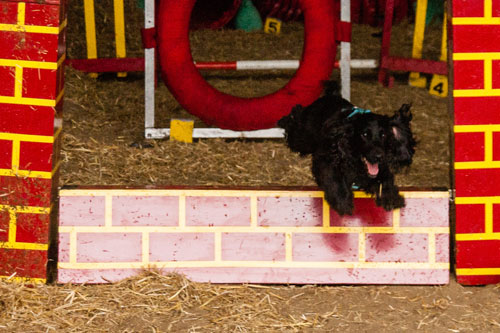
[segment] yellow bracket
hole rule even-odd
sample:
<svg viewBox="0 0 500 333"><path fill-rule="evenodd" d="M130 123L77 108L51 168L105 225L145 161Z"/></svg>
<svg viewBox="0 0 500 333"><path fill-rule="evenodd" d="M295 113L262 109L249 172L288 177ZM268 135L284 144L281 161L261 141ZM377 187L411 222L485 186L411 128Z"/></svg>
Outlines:
<svg viewBox="0 0 500 333"><path fill-rule="evenodd" d="M172 119L170 123L170 141L176 141L189 143L193 143L193 135L194 121L185 119Z"/></svg>
<svg viewBox="0 0 500 333"><path fill-rule="evenodd" d="M425 27L425 21L427 9L427 0L418 0L417 2L415 24L412 54L412 58L418 59L422 58L423 43L424 39ZM409 76L409 85L416 87L425 88L427 83L426 78L421 76L419 72L411 72Z"/></svg>

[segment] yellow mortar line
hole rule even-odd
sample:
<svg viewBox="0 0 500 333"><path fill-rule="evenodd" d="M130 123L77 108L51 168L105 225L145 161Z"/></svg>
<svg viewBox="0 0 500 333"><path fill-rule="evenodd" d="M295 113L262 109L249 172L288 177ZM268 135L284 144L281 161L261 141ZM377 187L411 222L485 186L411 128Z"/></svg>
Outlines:
<svg viewBox="0 0 500 333"><path fill-rule="evenodd" d="M56 99L57 100L51 99L30 98L24 97L4 96L0 96L0 103L8 104L25 105L42 106L55 107L62 96L61 94L61 96Z"/></svg>
<svg viewBox="0 0 500 333"><path fill-rule="evenodd" d="M400 227L400 209L394 209L392 213L393 221L393 228L395 229L399 229Z"/></svg>
<svg viewBox="0 0 500 333"><path fill-rule="evenodd" d="M7 281L7 282L26 283L46 283L46 279L42 278L32 278L24 277L8 276L0 275L0 280Z"/></svg>
<svg viewBox="0 0 500 333"><path fill-rule="evenodd" d="M475 162L477 161L474 161L470 162L455 162L453 167L457 170L468 169L491 169L500 168L500 161L481 161Z"/></svg>
<svg viewBox="0 0 500 333"><path fill-rule="evenodd" d="M150 264L149 263L149 257L150 235L148 232L143 232L142 235L142 263L146 265Z"/></svg>
<svg viewBox="0 0 500 333"><path fill-rule="evenodd" d="M479 132L496 132L500 131L500 124L483 124L481 125L455 125L454 128L454 132L457 133Z"/></svg>
<svg viewBox="0 0 500 333"><path fill-rule="evenodd" d="M487 18L475 17L462 17L458 18L456 17L452 19L452 24L455 25L499 25L500 23L500 18L496 17Z"/></svg>
<svg viewBox="0 0 500 333"><path fill-rule="evenodd" d="M484 0L484 17L487 18L491 18L492 16L492 0Z"/></svg>
<svg viewBox="0 0 500 333"><path fill-rule="evenodd" d="M453 91L454 98L455 97L496 97L500 96L500 89L457 89Z"/></svg>
<svg viewBox="0 0 500 333"><path fill-rule="evenodd" d="M456 241L472 241L493 240L500 240L500 233L495 233L491 232L493 233L476 233L460 234L456 234L455 237Z"/></svg>
<svg viewBox="0 0 500 333"><path fill-rule="evenodd" d="M484 62L484 90L488 90L488 91L492 90L492 72L493 72L492 68L492 64L493 60L491 59L485 59Z"/></svg>
<svg viewBox="0 0 500 333"><path fill-rule="evenodd" d="M454 53L453 56L453 60L500 60L500 52L485 52L469 53L463 52L465 53Z"/></svg>
<svg viewBox="0 0 500 333"><path fill-rule="evenodd" d="M292 262L282 261L225 261L217 260L215 261L182 261L160 262L150 263L148 267L165 268L202 268L213 267L215 268L228 267L265 268L334 268L357 269L361 268L378 269L449 269L449 263L421 263L411 262L407 263L403 262L334 262L330 261L320 262L310 262L296 261ZM143 262L108 262L76 263L58 262L58 269L113 269L144 268Z"/></svg>
<svg viewBox="0 0 500 333"><path fill-rule="evenodd" d="M18 32L33 33L50 34L54 35L58 35L65 27L67 23L66 20L58 27L53 27L41 26L29 25L7 24L0 24L0 31Z"/></svg>
<svg viewBox="0 0 500 333"><path fill-rule="evenodd" d="M14 97L18 98L22 98L23 92L23 68L18 65L16 65L15 70L15 80Z"/></svg>
<svg viewBox="0 0 500 333"><path fill-rule="evenodd" d="M330 220L330 208L328 204L324 198L323 197L322 204L323 212L322 210L323 220L323 227L325 228L329 228L330 226L331 221Z"/></svg>
<svg viewBox="0 0 500 333"><path fill-rule="evenodd" d="M486 234L490 234L493 233L493 204L491 203L486 203L485 206L485 232Z"/></svg>
<svg viewBox="0 0 500 333"><path fill-rule="evenodd" d="M204 190L190 189L183 190L181 189L63 189L59 192L61 196L103 196L107 194L126 196L189 196L212 197L224 196L231 197L250 197L254 195L258 197L312 197L323 198L323 192L319 191L289 191L285 190L279 191L271 190L267 191L251 190L232 190L202 189ZM401 194L406 198L449 198L449 191L424 191L420 192L414 191L402 191ZM359 191L354 191L355 198L371 198L371 196Z"/></svg>
<svg viewBox="0 0 500 333"><path fill-rule="evenodd" d="M59 226L59 232L70 232L74 231L90 233L135 232L166 233L166 232L183 233L211 233L215 232L222 233L232 232L247 233L330 233L378 233L382 234L395 233L406 233L410 234L419 233L449 233L449 227L401 227L397 228L389 227L323 227L319 226L315 227L294 227L272 226L274 227L262 226L255 227L247 226L194 226L190 227L168 226L112 226L108 227L88 226Z"/></svg>
<svg viewBox="0 0 500 333"><path fill-rule="evenodd" d="M430 264L432 264L436 263L436 234L434 233L429 233L428 236L428 259Z"/></svg>
<svg viewBox="0 0 500 333"><path fill-rule="evenodd" d="M0 133L0 140L4 140L19 141L28 142L49 143L53 143L54 141L54 136L30 135L26 134L6 133ZM56 134L59 134L60 129Z"/></svg>
<svg viewBox="0 0 500 333"><path fill-rule="evenodd" d="M0 242L0 248L12 249L25 250L32 250L47 251L48 249L48 244L35 243L17 242L13 242L7 241L9 242Z"/></svg>
<svg viewBox="0 0 500 333"><path fill-rule="evenodd" d="M27 60L7 59L0 59L0 66L8 67L12 67L19 66L25 68L51 69L54 70L61 66L62 62L64 62L66 56L62 56L59 60L58 62L53 62L31 61Z"/></svg>
<svg viewBox="0 0 500 333"><path fill-rule="evenodd" d="M17 228L17 222L16 211L12 207L8 209L9 217L9 226L8 239L8 243L12 243L11 244L16 242Z"/></svg>
<svg viewBox="0 0 500 333"><path fill-rule="evenodd" d="M19 4L18 2L17 15L17 25L19 25L21 26L25 24L25 14L26 4L21 2Z"/></svg>
<svg viewBox="0 0 500 333"><path fill-rule="evenodd" d="M14 140L13 142L12 140L12 145L11 168L13 172L17 172L19 170L20 158L20 141L16 140Z"/></svg>
<svg viewBox="0 0 500 333"><path fill-rule="evenodd" d="M258 209L257 196L255 195L251 195L250 198L250 223L251 227L257 227L258 225Z"/></svg>
<svg viewBox="0 0 500 333"><path fill-rule="evenodd" d="M77 232L75 231L71 231L69 235L70 238L69 243L69 263L73 265L77 263Z"/></svg>
<svg viewBox="0 0 500 333"><path fill-rule="evenodd" d="M456 274L461 276L478 275L500 275L500 268L456 268Z"/></svg>
<svg viewBox="0 0 500 333"><path fill-rule="evenodd" d="M181 228L185 228L186 224L186 203L185 196L181 196L183 195L179 196L179 227Z"/></svg>
<svg viewBox="0 0 500 333"><path fill-rule="evenodd" d="M17 206L11 205L0 205L0 210L11 210L17 213L21 213L42 214L49 214L52 208L48 207L28 206L23 206L15 205Z"/></svg>
<svg viewBox="0 0 500 333"><path fill-rule="evenodd" d="M53 173L51 172L35 171L23 170L22 170L0 169L0 176L17 177L28 178L32 178L51 179L53 175Z"/></svg>
<svg viewBox="0 0 500 333"><path fill-rule="evenodd" d="M290 262L294 261L293 260L293 254L292 243L293 245L292 238L292 233L290 232L286 232L285 237L285 249L286 253L285 257L285 261Z"/></svg>
<svg viewBox="0 0 500 333"><path fill-rule="evenodd" d="M217 262L221 262L222 260L222 236L220 231L216 231L214 234L214 261Z"/></svg>
<svg viewBox="0 0 500 333"><path fill-rule="evenodd" d="M500 203L500 196L494 196L474 197L463 197L457 196L455 199L455 203L458 204L484 204L489 203L496 204Z"/></svg>
<svg viewBox="0 0 500 333"><path fill-rule="evenodd" d="M366 237L365 233L359 233L358 236L358 261L361 262L366 262Z"/></svg>
<svg viewBox="0 0 500 333"><path fill-rule="evenodd" d="M484 133L484 145L485 157L485 161L489 162L493 161L493 133L490 131L488 131Z"/></svg>

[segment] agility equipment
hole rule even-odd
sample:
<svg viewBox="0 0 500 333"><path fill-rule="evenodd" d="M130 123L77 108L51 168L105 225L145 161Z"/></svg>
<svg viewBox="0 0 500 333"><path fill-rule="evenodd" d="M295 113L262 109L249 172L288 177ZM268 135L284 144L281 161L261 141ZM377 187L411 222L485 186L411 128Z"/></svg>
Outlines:
<svg viewBox="0 0 500 333"><path fill-rule="evenodd" d="M500 92L498 79L500 71L500 20L498 16L498 5L490 0L483 1L454 1L452 9L453 45L453 71L454 75L453 86L455 161L454 165L456 198L456 270L457 280L463 284L484 284L500 282L500 194L498 185L500 181L500 114L498 110Z"/></svg>
<svg viewBox="0 0 500 333"><path fill-rule="evenodd" d="M157 42L160 55L159 59L163 79L171 92L183 107L208 125L214 125L220 128L241 131L257 130L271 128L297 104L307 105L313 102L322 93L322 82L328 80L332 71L336 52L335 31L335 17L333 2L325 0L319 1L301 1L305 19L305 28L304 49L300 67L285 87L269 95L256 98L241 98L219 92L204 80L194 65L190 51L188 35L190 14L195 0L181 2L165 0L160 2L158 16L165 18L158 21L157 34Z"/></svg>
<svg viewBox="0 0 500 333"><path fill-rule="evenodd" d="M399 71L423 73L443 75L444 76L448 75L448 66L446 61L437 61L425 59L406 58L393 56L390 55L390 46L395 0L387 0L385 7L385 16L383 31L378 80L384 85L389 87L393 85L393 78L390 74L390 71ZM417 18L415 39L417 45L421 45L420 40L423 39L423 28L425 25L425 10L422 10L423 6L427 4L427 0L419 0L420 7L421 9ZM417 84L422 85L423 81L413 75L411 80L421 81ZM421 54L421 46L419 51L414 52L416 55Z"/></svg>
<svg viewBox="0 0 500 333"><path fill-rule="evenodd" d="M323 192L312 189L277 189L247 190L212 188L117 189L118 188L61 189L60 209L58 283L109 283L137 274L144 268L158 269L163 274L174 272L184 274L193 281L218 283L299 283L400 284L444 284L449 282L449 244L448 191L402 191L408 204L404 209L388 212L374 205L373 199L360 192L355 193L355 215L340 217L330 209L323 197Z"/></svg>
<svg viewBox="0 0 500 333"><path fill-rule="evenodd" d="M422 53L424 41L424 35L425 27L434 13L429 13L428 0L418 0L416 7L416 13L412 57L416 59L422 58ZM437 96L446 97L448 93L448 81L446 75L438 74L434 74L431 80L429 88L429 93ZM447 62L447 18L446 11L444 11L441 44L441 49L440 62ZM418 72L411 72L409 76L409 84L416 87L427 88L427 79ZM431 11L435 11L438 5L434 4ZM435 2L431 2L432 5Z"/></svg>
<svg viewBox="0 0 500 333"><path fill-rule="evenodd" d="M59 152L62 122L62 105L65 50L66 12L66 0L34 1L0 1L0 57L2 84L0 96L0 277L10 280L24 280L45 282L55 266L49 265L49 256L54 257L54 251L57 240L57 209L55 205L57 196L59 169Z"/></svg>

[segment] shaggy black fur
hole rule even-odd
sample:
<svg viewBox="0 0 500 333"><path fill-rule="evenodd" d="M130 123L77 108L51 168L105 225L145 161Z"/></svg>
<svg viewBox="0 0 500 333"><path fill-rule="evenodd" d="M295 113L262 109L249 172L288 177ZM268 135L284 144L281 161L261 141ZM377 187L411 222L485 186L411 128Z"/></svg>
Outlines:
<svg viewBox="0 0 500 333"><path fill-rule="evenodd" d="M326 94L305 108L300 105L294 107L290 114L279 120L278 125L285 130L287 143L290 149L303 156L312 154L312 173L319 187L324 191L326 200L332 208L341 215L353 213L353 185L374 196L376 204L387 210L403 207L405 202L394 182L394 174L412 163L416 142L411 130L410 123L412 116L409 105L405 104L391 117L357 110L351 103L339 96L337 92L327 89Z"/></svg>

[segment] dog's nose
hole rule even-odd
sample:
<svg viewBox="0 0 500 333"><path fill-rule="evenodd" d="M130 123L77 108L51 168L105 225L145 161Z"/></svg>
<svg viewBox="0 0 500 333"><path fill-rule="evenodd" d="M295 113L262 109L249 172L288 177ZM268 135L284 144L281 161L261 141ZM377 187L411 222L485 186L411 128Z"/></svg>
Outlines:
<svg viewBox="0 0 500 333"><path fill-rule="evenodd" d="M383 157L383 154L382 153L378 153L374 156L379 160Z"/></svg>

